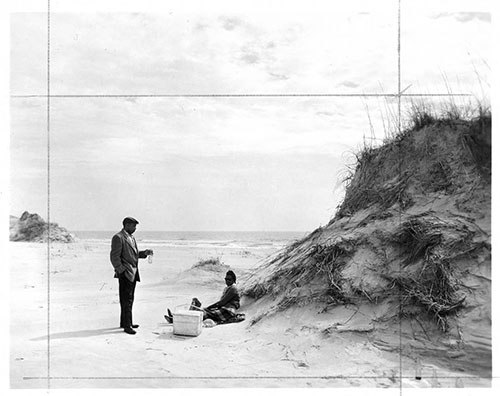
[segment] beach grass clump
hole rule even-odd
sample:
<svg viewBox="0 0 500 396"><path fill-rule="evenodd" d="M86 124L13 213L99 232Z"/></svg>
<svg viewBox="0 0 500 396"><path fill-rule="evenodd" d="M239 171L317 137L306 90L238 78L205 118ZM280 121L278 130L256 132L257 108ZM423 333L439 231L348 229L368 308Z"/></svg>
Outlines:
<svg viewBox="0 0 500 396"><path fill-rule="evenodd" d="M448 316L464 306L465 296L458 293L463 289L461 281L460 267L457 263L462 259L472 256L474 252L485 247L483 242L473 239L472 225L461 219L456 219L445 222L439 219L434 213L426 212L419 215L411 217L397 229L390 242L398 245L402 266L398 275L392 278L392 286L398 285L402 304L405 307L415 306L424 308L433 318L444 332L448 330Z"/></svg>
<svg viewBox="0 0 500 396"><path fill-rule="evenodd" d="M426 261L420 272L419 276L400 276L393 279L395 285L399 286L401 302L403 307L414 306L423 306L436 322L443 332L448 331L448 319L449 315L455 312L464 305L465 296L458 297L457 292L459 289L459 283L454 276L450 263L446 260L439 260L436 256L431 259Z"/></svg>
<svg viewBox="0 0 500 396"><path fill-rule="evenodd" d="M483 179L489 182L491 181L491 127L492 123L491 112L487 109L481 109L479 115L472 120L469 133L465 134L461 137L463 146L467 151Z"/></svg>
<svg viewBox="0 0 500 396"><path fill-rule="evenodd" d="M191 267L194 269L223 269L230 266L225 264L222 260L222 257L217 256L219 257L212 257L204 259L199 259L197 263L196 263Z"/></svg>
<svg viewBox="0 0 500 396"><path fill-rule="evenodd" d="M343 247L337 244L328 246L318 244L312 247L310 254L314 261L314 266L316 270L327 278L328 282L328 287L324 294L332 298L334 303L344 303L348 301L348 299L344 292L343 287L344 280L342 274L342 270L345 265L345 258L351 254Z"/></svg>
<svg viewBox="0 0 500 396"><path fill-rule="evenodd" d="M478 172L485 180L491 177L491 110L482 104L459 106L454 103L446 103L439 106L435 103L412 101L409 106L403 129L395 134L380 147L364 147L354 154L354 164L348 167L347 172L343 180L346 191L344 199L338 207L333 221L352 215L375 204L382 211L397 205L397 209L405 210L414 205L414 193L425 194L442 191L448 193L452 193L470 182Z"/></svg>
<svg viewBox="0 0 500 396"><path fill-rule="evenodd" d="M405 265L413 263L420 259L427 260L432 249L440 243L442 239L442 236L440 227L433 223L424 221L418 218L410 218L409 220L403 223L397 233L395 242L398 243L404 254L403 264Z"/></svg>
<svg viewBox="0 0 500 396"><path fill-rule="evenodd" d="M346 179L346 193L343 201L337 209L335 219L350 216L358 211L369 207L377 204L381 213L397 203L403 209L410 207L413 203L411 196L408 192L408 186L410 179L410 173L402 171L398 163L400 148L393 146L377 149L370 149L357 156L357 165L353 174Z"/></svg>
<svg viewBox="0 0 500 396"><path fill-rule="evenodd" d="M329 305L349 302L347 296L343 289L344 280L341 273L348 258L352 256L356 244L351 240L340 239L331 244L319 243L314 238L303 240L300 247L294 242L294 249L287 248L278 256L264 266L258 267L262 273L272 266L273 270L270 276L255 280L255 279L244 288L243 295L256 299L268 296L275 298L276 302L260 317L256 318L255 323L264 317L287 309L292 306L299 306L307 304L313 301L327 301Z"/></svg>
<svg viewBox="0 0 500 396"><path fill-rule="evenodd" d="M288 290L310 281L312 273L309 269L309 259L307 253L310 247L314 242L315 238L321 233L319 228L309 235L299 240L295 240L283 248L267 260L252 273L248 276L252 281L247 283L243 291L244 295L254 299L258 299L266 295L270 295L275 296Z"/></svg>
<svg viewBox="0 0 500 396"><path fill-rule="evenodd" d="M418 130L431 125L435 123L439 118L435 111L435 107L429 103L424 101L419 101L411 100L407 113L408 124L407 129L410 130Z"/></svg>
<svg viewBox="0 0 500 396"><path fill-rule="evenodd" d="M467 123L477 119L484 119L491 118L491 106L486 101L482 101L471 99L464 100L459 103L451 95L448 99L438 102L434 102L424 98L419 99L411 98L406 108L405 115L402 124L403 127L401 131L396 131L392 134L393 138L399 135L418 130L431 125L438 124L441 126L448 125L452 125L457 122L462 123Z"/></svg>

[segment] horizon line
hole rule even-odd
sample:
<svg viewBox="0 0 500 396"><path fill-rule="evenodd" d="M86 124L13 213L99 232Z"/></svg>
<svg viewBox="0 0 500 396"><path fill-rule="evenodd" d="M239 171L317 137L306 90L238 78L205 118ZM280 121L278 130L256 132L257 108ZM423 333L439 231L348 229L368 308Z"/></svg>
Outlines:
<svg viewBox="0 0 500 396"><path fill-rule="evenodd" d="M313 231L305 230L135 230L135 234L142 232L201 232L199 233L208 232L281 232L298 233L303 232L308 233ZM117 232L116 230L71 230L65 227L69 232L77 233L76 232Z"/></svg>

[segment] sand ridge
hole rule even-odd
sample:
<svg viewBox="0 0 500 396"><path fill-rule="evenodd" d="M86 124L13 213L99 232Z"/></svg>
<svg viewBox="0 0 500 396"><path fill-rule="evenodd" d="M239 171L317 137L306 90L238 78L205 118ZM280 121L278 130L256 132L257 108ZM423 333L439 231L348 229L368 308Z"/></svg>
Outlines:
<svg viewBox="0 0 500 396"><path fill-rule="evenodd" d="M133 320L141 325L136 336L129 336L118 328L119 310L117 285L109 259L109 247L105 244L82 242L73 244L52 244L50 264L50 323L47 327L47 247L42 244L18 243L12 246L11 277L11 388L47 388L47 358L50 349L50 388L75 388L86 387L109 388L202 387L397 387L400 381L399 358L393 351L386 351L371 344L369 332L358 331L363 324L363 315L348 308L327 313L320 313L309 308L297 308L262 323L250 324L260 308L256 305L242 310L248 316L245 322L204 328L199 337L181 337L173 334L172 327L162 319L166 307L186 307L194 295L206 303L217 300L223 287L222 279L217 283L215 273L193 274L190 264L214 252L183 249L156 248L153 265L141 260L140 266L142 281L137 286ZM224 255L225 261L238 275L255 266L269 251L247 255L235 250ZM415 381L413 363L408 360L404 378L405 386L432 386L428 380ZM333 323L340 325L347 321L345 331L330 331ZM432 372L432 366L426 364L427 376Z"/></svg>

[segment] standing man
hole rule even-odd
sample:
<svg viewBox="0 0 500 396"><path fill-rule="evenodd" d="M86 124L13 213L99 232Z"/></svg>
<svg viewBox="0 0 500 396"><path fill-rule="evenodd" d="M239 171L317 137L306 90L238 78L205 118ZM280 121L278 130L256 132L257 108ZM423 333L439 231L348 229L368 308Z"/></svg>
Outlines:
<svg viewBox="0 0 500 396"><path fill-rule="evenodd" d="M154 252L149 249L143 251L139 251L135 240L133 234L139 221L131 217L126 217L123 221L123 229L118 233L113 236L111 246L110 259L115 271L115 276L119 281L119 294L121 311L120 322L120 326L128 334L136 334L135 328L140 326L132 323L132 308L136 283L140 280L138 268L138 262L139 258L145 258Z"/></svg>

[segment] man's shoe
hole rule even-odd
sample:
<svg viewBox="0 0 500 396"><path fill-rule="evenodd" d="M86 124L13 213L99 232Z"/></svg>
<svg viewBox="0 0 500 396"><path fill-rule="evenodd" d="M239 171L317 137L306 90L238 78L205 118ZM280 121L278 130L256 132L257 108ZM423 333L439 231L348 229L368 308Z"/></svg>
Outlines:
<svg viewBox="0 0 500 396"><path fill-rule="evenodd" d="M124 331L125 333L133 335L136 334L136 331L129 327L128 328L124 328Z"/></svg>
<svg viewBox="0 0 500 396"><path fill-rule="evenodd" d="M165 320L169 323L172 324L173 322L173 318L171 316L165 315L164 316Z"/></svg>
<svg viewBox="0 0 500 396"><path fill-rule="evenodd" d="M133 324L129 327L136 329L134 328L139 328L139 325L137 324ZM123 328L125 327L121 325L120 327Z"/></svg>

